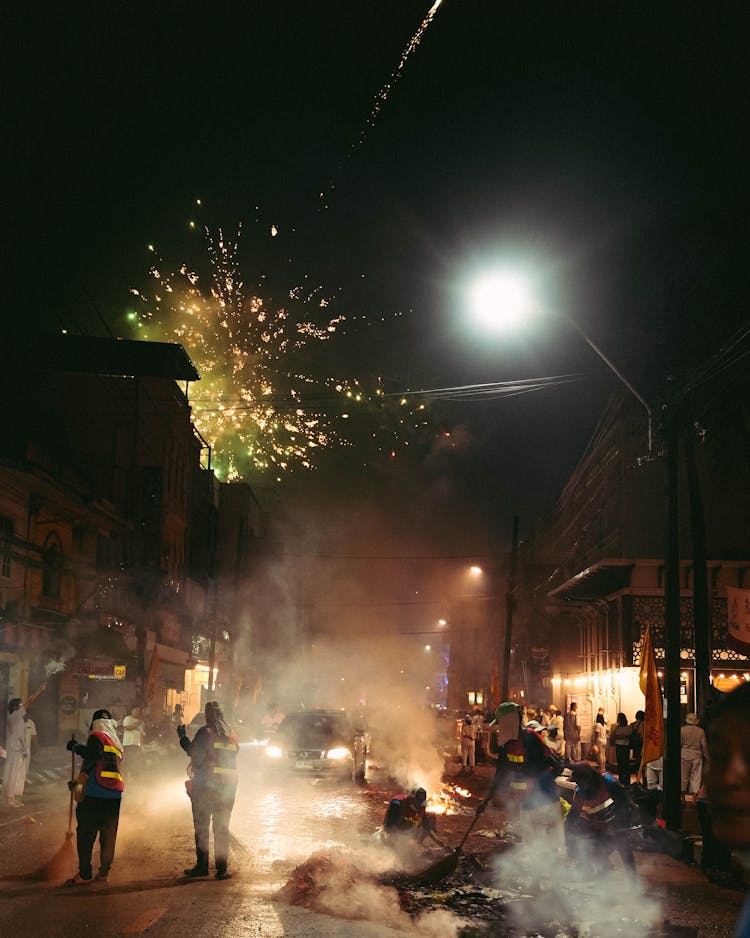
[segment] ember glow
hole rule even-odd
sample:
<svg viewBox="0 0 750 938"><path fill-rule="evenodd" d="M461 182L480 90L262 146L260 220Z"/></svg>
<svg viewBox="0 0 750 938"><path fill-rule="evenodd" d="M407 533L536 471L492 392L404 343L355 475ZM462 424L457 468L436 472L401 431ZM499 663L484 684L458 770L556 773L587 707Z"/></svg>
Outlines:
<svg viewBox="0 0 750 938"><path fill-rule="evenodd" d="M426 810L430 813L437 815L453 815L462 812L466 808L461 802L472 797L472 793L468 790L459 786L446 783L442 783L439 792L433 792L428 796Z"/></svg>
<svg viewBox="0 0 750 938"><path fill-rule="evenodd" d="M361 413L375 428L369 435L379 452L395 453L416 429L426 426L423 404L402 402L397 406L388 399L379 377L368 382L329 374L313 374L311 348L333 340L347 317L324 312L332 301L321 286L296 286L287 292L287 306L269 306L260 295L246 295L238 257L240 228L234 240L226 240L219 229L216 238L205 228L211 272L209 285L204 286L198 273L185 263L173 272L151 243L147 250L156 257L149 270L151 284L148 289L130 288L138 308L127 315L139 339L179 342L184 346L202 377L191 398L195 426L211 446L214 468L229 480L284 473L315 467L317 454L325 448L350 445L349 423Z"/></svg>

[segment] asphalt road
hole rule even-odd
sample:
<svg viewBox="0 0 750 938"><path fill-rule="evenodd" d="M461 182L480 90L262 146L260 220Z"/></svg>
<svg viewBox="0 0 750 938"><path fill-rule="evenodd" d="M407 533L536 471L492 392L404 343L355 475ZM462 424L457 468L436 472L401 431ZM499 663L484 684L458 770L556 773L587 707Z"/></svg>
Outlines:
<svg viewBox="0 0 750 938"><path fill-rule="evenodd" d="M545 835L535 847L517 846L519 828L497 808L489 807L474 826L456 875L438 884L401 893L380 885L379 875L394 868L395 858L372 838L395 787L379 767L371 768L367 787L308 779L294 784L268 783L246 763L232 820L231 881L186 880L181 871L194 863L192 823L184 785L184 762L179 753L169 769L129 783L123 803L116 858L109 883L62 889L60 882L75 871L74 836L68 838L68 796L63 780L32 785L24 797L25 809L0 810L0 877L18 877L0 881L3 935L73 936L87 933L107 938L114 935L272 937L417 935L432 938L531 934L533 924L543 934L605 936L694 935L698 938L729 938L739 911L742 893L708 884L698 869L659 853L637 853L638 876L635 882L616 866L585 875L570 864L560 842ZM438 834L451 847L461 841L489 784L491 768L481 768L469 779L455 777L456 767L449 758L440 801L433 808L452 812L439 818ZM308 909L279 899L279 889L295 878L294 870L317 855L332 859ZM68 856L51 881L37 881L29 877L61 853ZM422 868L445 854L433 843L412 859Z"/></svg>

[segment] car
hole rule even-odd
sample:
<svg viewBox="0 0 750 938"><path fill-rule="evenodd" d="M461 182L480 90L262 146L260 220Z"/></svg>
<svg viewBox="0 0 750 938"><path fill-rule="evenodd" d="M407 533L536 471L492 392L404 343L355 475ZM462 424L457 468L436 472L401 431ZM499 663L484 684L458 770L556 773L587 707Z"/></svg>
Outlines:
<svg viewBox="0 0 750 938"><path fill-rule="evenodd" d="M304 710L287 714L267 742L264 753L264 776L268 779L280 775L317 776L341 778L349 778L362 783L366 779L368 739L365 729L355 724L344 710Z"/></svg>

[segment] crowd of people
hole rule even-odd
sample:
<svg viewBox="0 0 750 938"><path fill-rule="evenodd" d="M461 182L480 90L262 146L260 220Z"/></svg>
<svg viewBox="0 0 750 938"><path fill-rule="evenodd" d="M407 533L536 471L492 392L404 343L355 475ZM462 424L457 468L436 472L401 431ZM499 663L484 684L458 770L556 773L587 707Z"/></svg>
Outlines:
<svg viewBox="0 0 750 938"><path fill-rule="evenodd" d="M655 822L661 801L663 757L642 766L645 712L637 710L632 721L621 711L611 725L602 707L598 712L585 742L576 702L572 702L564 714L553 705L543 709L521 707L507 701L492 715L466 714L461 726L461 772L472 772L478 728L489 725L497 766L492 790L506 808L516 806L521 828L555 827L560 792L554 782L563 777L562 791L567 784L564 834L569 853L579 861L585 856L598 863L603 856L617 852L625 869L635 869L629 831L633 826L649 817ZM681 790L686 803L695 803L703 837L701 864L711 882L723 883L737 880L731 869L730 853L717 837L712 826L713 812L709 805L709 737L697 714L687 713L681 731ZM644 792L651 796L647 805L643 799Z"/></svg>

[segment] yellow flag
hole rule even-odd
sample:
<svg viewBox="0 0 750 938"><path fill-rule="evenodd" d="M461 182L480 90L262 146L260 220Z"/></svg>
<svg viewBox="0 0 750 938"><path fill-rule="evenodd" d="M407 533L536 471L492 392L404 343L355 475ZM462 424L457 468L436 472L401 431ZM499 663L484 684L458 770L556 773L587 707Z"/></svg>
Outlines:
<svg viewBox="0 0 750 938"><path fill-rule="evenodd" d="M655 656L651 639L650 626L647 626L643 638L640 660L640 673L639 678L641 690L645 696L645 719L643 729L643 746L641 764L638 771L639 779L647 763L652 761L663 755L664 747L664 730L662 697Z"/></svg>

